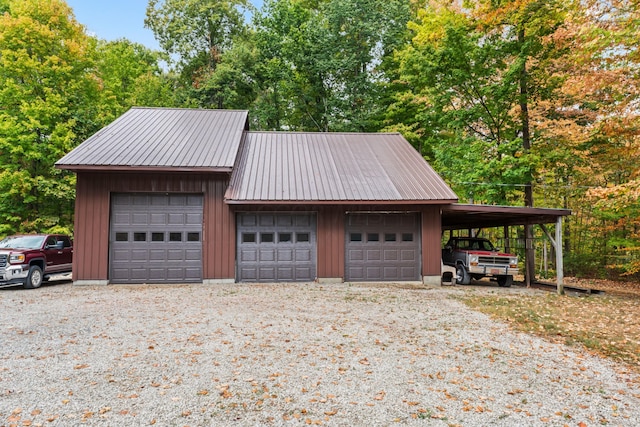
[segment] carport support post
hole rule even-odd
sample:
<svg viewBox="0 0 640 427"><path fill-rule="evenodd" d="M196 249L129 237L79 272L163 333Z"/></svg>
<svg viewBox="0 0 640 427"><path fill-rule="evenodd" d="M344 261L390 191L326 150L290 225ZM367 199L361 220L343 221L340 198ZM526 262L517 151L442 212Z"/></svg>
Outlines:
<svg viewBox="0 0 640 427"><path fill-rule="evenodd" d="M558 216L556 221L555 240L556 264L557 288L557 293L560 295L564 295L564 289L563 280L564 276L563 267L563 255L562 232L562 217Z"/></svg>
<svg viewBox="0 0 640 427"><path fill-rule="evenodd" d="M535 281L535 255L533 233L533 225L526 223L525 226L525 281L526 287L530 287Z"/></svg>

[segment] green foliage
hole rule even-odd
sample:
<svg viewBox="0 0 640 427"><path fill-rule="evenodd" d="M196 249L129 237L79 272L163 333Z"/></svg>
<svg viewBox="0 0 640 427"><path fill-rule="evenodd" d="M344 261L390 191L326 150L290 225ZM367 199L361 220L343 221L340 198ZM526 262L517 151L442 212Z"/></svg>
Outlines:
<svg viewBox="0 0 640 427"><path fill-rule="evenodd" d="M376 130L382 127L383 100L385 85L390 81L387 68L391 52L402 43L410 7L404 2L397 0L382 2L367 0L333 0L312 4L289 0L272 0L265 2L264 9L255 15L255 38L260 58L257 81L258 85L256 102L259 126L269 129L292 129L322 131L365 131Z"/></svg>
<svg viewBox="0 0 640 427"><path fill-rule="evenodd" d="M64 226L72 224L72 218L75 176L54 169L54 163L74 147L79 138L86 137L100 127L78 121L94 106L98 95L98 84L89 71L93 66L90 55L91 43L65 3L59 0L44 1L32 0L8 0L8 11L0 17L0 106L0 162L2 166L0 174L0 235L20 231L45 231L60 224Z"/></svg>
<svg viewBox="0 0 640 427"><path fill-rule="evenodd" d="M206 82L221 60L223 54L232 48L235 37L242 35L246 30L243 13L250 6L246 0L149 0L145 25L152 30L164 51L168 54L169 61L176 61L183 85L196 91L195 97L202 100L208 97L197 93L200 89L208 93L211 89ZM219 99L214 99L200 105L204 107L210 106L220 107L223 102Z"/></svg>
<svg viewBox="0 0 640 427"><path fill-rule="evenodd" d="M98 41L96 52L96 62L98 74L101 80L102 90L100 95L102 99L101 108L108 121L115 119L133 105L140 105L149 106L158 105L158 97L161 96L163 106L171 106L171 96L164 97L171 94L170 84L158 65L161 58L159 53L153 51L137 43L130 42L124 38L113 42Z"/></svg>

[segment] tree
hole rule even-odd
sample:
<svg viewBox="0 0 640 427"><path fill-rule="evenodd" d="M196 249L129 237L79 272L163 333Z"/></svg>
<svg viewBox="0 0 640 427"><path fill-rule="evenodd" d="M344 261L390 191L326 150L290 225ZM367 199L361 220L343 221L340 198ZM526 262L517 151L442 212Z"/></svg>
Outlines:
<svg viewBox="0 0 640 427"><path fill-rule="evenodd" d="M268 121L284 128L323 131L367 131L380 129L383 106L381 102L384 87L389 81L385 71L385 66L394 49L404 41L405 29L410 13L409 5L405 1L395 0L384 2L365 0L331 0L320 2L303 2L288 0L268 0L255 20L257 44L264 65L261 70L269 79L260 79L260 93L267 97L257 99L264 106L277 106L271 110L278 115L277 119Z"/></svg>
<svg viewBox="0 0 640 427"><path fill-rule="evenodd" d="M94 120L93 111L98 92L97 81L92 73L93 65L91 58L92 41L84 32L84 28L77 23L69 7L62 0L7 0L8 9L0 18L0 134L0 235L20 231L45 231L60 227L68 231L72 224L75 177L71 174L56 170L53 164L76 145L78 141L96 131L102 125Z"/></svg>
<svg viewBox="0 0 640 427"><path fill-rule="evenodd" d="M151 50L140 44L132 42L126 39L120 39L115 41L98 41L96 52L96 58L97 72L102 86L101 97L101 109L109 121L113 120L134 105L149 106L174 106L170 79L164 74L159 65L160 54Z"/></svg>
<svg viewBox="0 0 640 427"><path fill-rule="evenodd" d="M223 108L221 95L206 83L219 64L224 53L233 47L233 39L246 31L243 12L249 7L247 0L149 0L145 25L153 31L161 46L171 60L177 62L178 69L183 85L190 88L195 92L193 98L199 100L199 106Z"/></svg>

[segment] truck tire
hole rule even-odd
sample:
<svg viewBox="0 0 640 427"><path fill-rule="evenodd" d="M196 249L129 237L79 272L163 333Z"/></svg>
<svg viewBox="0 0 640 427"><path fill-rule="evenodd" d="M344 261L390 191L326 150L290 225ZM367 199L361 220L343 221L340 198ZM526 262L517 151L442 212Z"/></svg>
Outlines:
<svg viewBox="0 0 640 427"><path fill-rule="evenodd" d="M498 276L497 279L498 285L501 287L511 287L513 283L513 276L509 275L504 275L506 276Z"/></svg>
<svg viewBox="0 0 640 427"><path fill-rule="evenodd" d="M25 282L24 287L28 289L33 289L38 288L42 285L43 279L43 275L42 270L38 265L34 265L30 267L28 275Z"/></svg>
<svg viewBox="0 0 640 427"><path fill-rule="evenodd" d="M465 267L461 264L456 265L456 281L458 284L465 285L469 285L471 281L471 278Z"/></svg>

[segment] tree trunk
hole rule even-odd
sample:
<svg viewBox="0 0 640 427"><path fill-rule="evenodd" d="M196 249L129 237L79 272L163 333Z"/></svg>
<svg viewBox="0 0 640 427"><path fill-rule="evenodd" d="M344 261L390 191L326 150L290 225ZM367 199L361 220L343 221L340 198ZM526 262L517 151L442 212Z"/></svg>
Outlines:
<svg viewBox="0 0 640 427"><path fill-rule="evenodd" d="M525 154L528 153L531 147L528 104L528 79L526 63L526 52L522 62L519 82L520 90L520 99L519 103L521 112L522 135L523 147ZM525 227L525 282L528 288L535 280L535 251L533 241L533 225L528 223ZM533 207L532 174L529 170L524 189L524 203L526 207ZM518 41L520 46L525 46L525 30L522 25L518 32Z"/></svg>

